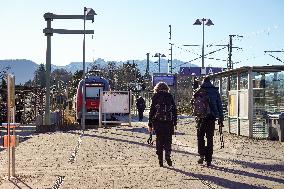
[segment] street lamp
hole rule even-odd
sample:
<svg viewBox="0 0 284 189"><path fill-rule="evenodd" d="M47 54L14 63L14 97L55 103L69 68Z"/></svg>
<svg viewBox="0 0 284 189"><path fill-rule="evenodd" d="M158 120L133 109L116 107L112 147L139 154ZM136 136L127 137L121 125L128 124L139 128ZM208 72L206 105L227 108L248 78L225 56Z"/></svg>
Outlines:
<svg viewBox="0 0 284 189"><path fill-rule="evenodd" d="M167 57L165 55L160 53L156 53L154 56L154 57L158 57L159 58L158 61L159 72L160 74L160 57Z"/></svg>
<svg viewBox="0 0 284 189"><path fill-rule="evenodd" d="M84 7L84 26L83 49L83 80L83 91L82 108L82 117L81 121L82 129L85 130L85 125L86 103L86 95L85 78L85 47L85 40L86 28L85 30L86 16L88 15L92 15L90 16L98 15L95 12L92 8L88 8ZM91 21L94 22L94 20Z"/></svg>
<svg viewBox="0 0 284 189"><path fill-rule="evenodd" d="M202 65L201 74L205 74L204 71L204 24L208 26L214 25L212 21L209 19L201 18L203 19L197 19L193 25L202 25L203 27L203 35L202 50Z"/></svg>

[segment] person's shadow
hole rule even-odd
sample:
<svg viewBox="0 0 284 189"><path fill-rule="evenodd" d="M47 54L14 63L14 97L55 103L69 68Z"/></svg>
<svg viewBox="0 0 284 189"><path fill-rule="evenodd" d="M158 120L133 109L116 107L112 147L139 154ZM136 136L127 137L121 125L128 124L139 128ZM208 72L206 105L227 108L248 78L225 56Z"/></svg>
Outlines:
<svg viewBox="0 0 284 189"><path fill-rule="evenodd" d="M259 188L264 189L268 189L268 187L262 186L258 186L250 184L239 182L238 182L224 178L225 177L219 177L211 175L200 174L200 173L187 172L183 170L175 168L176 167L164 167L175 172L183 174L189 177L192 177L196 179L201 180L199 181L207 187L205 188L213 188L215 187L211 186L211 183L226 188L244 189ZM212 169L213 168L216 167L217 166L212 165ZM238 171L235 171L236 175ZM283 180L280 182L283 183ZM246 175L249 176L251 175Z"/></svg>

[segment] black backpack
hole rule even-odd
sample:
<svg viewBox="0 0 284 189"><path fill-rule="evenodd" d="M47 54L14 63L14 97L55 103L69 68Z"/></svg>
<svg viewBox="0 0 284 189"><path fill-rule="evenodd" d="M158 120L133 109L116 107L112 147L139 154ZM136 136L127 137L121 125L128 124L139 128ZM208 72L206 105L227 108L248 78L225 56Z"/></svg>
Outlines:
<svg viewBox="0 0 284 189"><path fill-rule="evenodd" d="M168 101L165 101L165 99L163 100L158 102L155 106L156 112L154 116L154 119L158 121L165 121L169 122L173 121L173 108L174 108L173 104Z"/></svg>
<svg viewBox="0 0 284 189"><path fill-rule="evenodd" d="M205 89L201 88L193 95L193 98L191 102L192 108L193 116L196 116L198 118L204 118L211 114L210 103L210 99L208 93Z"/></svg>

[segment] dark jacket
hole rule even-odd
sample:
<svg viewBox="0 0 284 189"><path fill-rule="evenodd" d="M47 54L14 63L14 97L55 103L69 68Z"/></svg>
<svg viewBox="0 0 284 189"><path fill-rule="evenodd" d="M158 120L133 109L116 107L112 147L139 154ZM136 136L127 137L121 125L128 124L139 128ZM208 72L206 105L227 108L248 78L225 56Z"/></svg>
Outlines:
<svg viewBox="0 0 284 189"><path fill-rule="evenodd" d="M155 93L153 97L152 96L152 101L149 114L149 121L148 126L150 127L154 127L155 133L158 134L173 134L174 132L174 126L176 126L177 122L177 112L175 103L173 97L170 93L164 91L160 91L156 93ZM171 122L163 121L159 121L155 120L156 109L156 105L160 103L160 101L163 101L168 102L173 106L172 111L172 120Z"/></svg>
<svg viewBox="0 0 284 189"><path fill-rule="evenodd" d="M139 98L138 98L136 102L136 106L139 112L140 111L144 111L146 107L145 102L145 100L141 97Z"/></svg>
<svg viewBox="0 0 284 189"><path fill-rule="evenodd" d="M212 116L216 119L217 118L223 121L224 118L223 113L223 109L220 95L218 89L218 87L216 87L209 81L207 82L203 82L203 84L199 87L207 90L210 101L210 108Z"/></svg>

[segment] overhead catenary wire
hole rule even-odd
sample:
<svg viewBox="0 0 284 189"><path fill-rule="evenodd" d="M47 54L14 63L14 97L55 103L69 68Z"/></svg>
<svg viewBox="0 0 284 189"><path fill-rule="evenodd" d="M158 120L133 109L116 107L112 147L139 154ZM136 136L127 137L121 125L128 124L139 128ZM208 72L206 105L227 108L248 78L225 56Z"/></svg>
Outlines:
<svg viewBox="0 0 284 189"><path fill-rule="evenodd" d="M253 39L251 38L256 37L260 35L266 35L270 37L272 33L276 31L277 29L278 31L279 26L275 25L273 26L267 27L263 29L261 29L255 32L249 32L240 34L244 36L243 38L236 38L236 40L234 41L240 40L244 40ZM234 63L235 64L241 63L246 61L258 58L263 56L264 55L260 55L258 56L253 55L245 59ZM241 49L236 49L237 51L240 50L244 51L247 49L245 48ZM253 48L253 47L254 46L250 47ZM247 51L249 51L248 48Z"/></svg>
<svg viewBox="0 0 284 189"><path fill-rule="evenodd" d="M181 66L186 64L189 63L190 63L203 57L201 56L203 55L200 56L189 61L181 64L177 66L174 67L173 69L174 69ZM219 49L218 49L214 51L212 51L204 55L205 58L208 54L209 55L215 53L224 49L228 47L224 47Z"/></svg>
<svg viewBox="0 0 284 189"><path fill-rule="evenodd" d="M192 53L196 55L201 56L200 54L194 52L184 48L178 45L175 45L175 47L181 50L185 51L189 53ZM226 62L229 60L225 59L227 60L223 59L210 57L203 57L207 59L221 61ZM189 45L192 46L200 46L198 45ZM175 69L179 66L177 66L172 69ZM207 54L213 54L211 52ZM185 44L184 46L186 46Z"/></svg>
<svg viewBox="0 0 284 189"><path fill-rule="evenodd" d="M281 62L284 63L280 58L271 54L268 54L268 55Z"/></svg>
<svg viewBox="0 0 284 189"><path fill-rule="evenodd" d="M192 53L199 56L201 54L196 53L193 51L191 51L182 47L178 45L174 44L175 47L179 49L187 52Z"/></svg>
<svg viewBox="0 0 284 189"><path fill-rule="evenodd" d="M271 34L272 33L280 27L276 25L268 27L259 30L258 31L254 32L241 33L240 35L235 35L238 36L245 36L243 37L238 37L233 41L241 41L245 40L265 34L265 35L270 36ZM184 45L181 45L175 42L173 42L173 46L181 51L179 51L180 56L182 51L185 52L193 54L199 56L199 57L193 59L187 62L181 64L172 68L172 69L176 69L181 66L191 62L199 59L203 57L199 54L193 51L195 51L196 50L191 50L184 48ZM232 64L237 64L250 60L258 58L259 56L252 55L247 58L243 60L237 61L231 61ZM211 54L212 54L216 51L213 51L213 53L209 53L205 55L204 54L204 58L216 60L225 62L229 60L224 60L217 58L209 58L205 56ZM213 42L206 45L207 48L211 48L214 47L216 43ZM220 43L226 43L227 39L223 39L218 41ZM236 48L236 52L237 51L241 50L242 52L246 49L242 48ZM200 46L198 45L189 45L192 46ZM217 52L219 50L218 48Z"/></svg>
<svg viewBox="0 0 284 189"><path fill-rule="evenodd" d="M244 60L239 61L235 62L232 63L234 64L238 64L246 61L251 60L264 56L265 55L261 55L259 56L254 56L247 58Z"/></svg>

